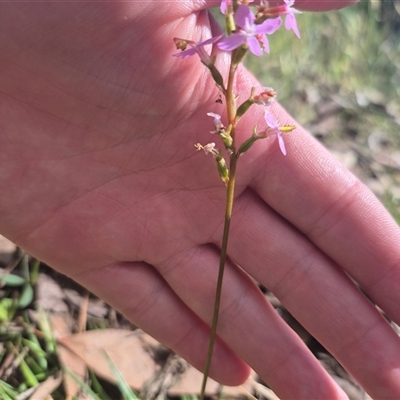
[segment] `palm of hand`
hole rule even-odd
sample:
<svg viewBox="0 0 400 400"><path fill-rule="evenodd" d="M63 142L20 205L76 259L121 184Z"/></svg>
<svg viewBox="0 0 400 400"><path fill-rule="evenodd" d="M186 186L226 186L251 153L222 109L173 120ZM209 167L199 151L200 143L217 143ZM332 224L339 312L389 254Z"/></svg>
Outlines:
<svg viewBox="0 0 400 400"><path fill-rule="evenodd" d="M11 168L3 177L4 188L14 187L4 207L7 217L3 222L3 231L17 243L44 261L90 287L128 315L141 326L156 323L135 317L135 312L125 310L128 305L119 287L118 265L136 272L143 270L151 284L146 285L144 276L139 281L139 287L165 286L156 269L161 273L170 265L179 263L202 245L219 242L224 204L224 187L217 174L213 160L196 153L193 145L212 129L212 121L206 116L207 106L218 98L218 91L205 76L203 67L196 62L188 63L187 71L176 66L172 39L197 21L193 19L174 30L175 19L170 15L169 26L160 21L161 28L148 37L146 28L137 27L141 15L130 15L130 9L112 5L98 7L96 16L92 18L92 8L68 5L55 8L35 4L33 9L26 5L13 20L22 22L9 27L25 51L6 64L7 71L15 80L15 90L8 99L13 115L8 114ZM111 268L112 281L95 282L100 270ZM203 76L205 87L192 93L192 77ZM176 295L171 291L165 295L166 305L176 311ZM51 26L52 35L44 36L43 19ZM206 14L200 11L204 31L209 31ZM182 320L189 324L196 317L183 314ZM171 32L170 46L165 46L165 32ZM177 286L187 295L191 289L177 282ZM22 84L20 71L14 72L15 64L25 71ZM203 313L211 315L212 297ZM217 265L217 255L215 251L215 262L210 268L214 275ZM178 280L180 273L178 267L171 280ZM202 338L205 347L207 334L204 326ZM192 360L199 365L200 353ZM144 295L136 297L138 303L143 302ZM169 15L166 9L163 18L167 22ZM19 182L18 186L9 184L11 180ZM198 280L199 268L193 275ZM87 17L95 22L87 24ZM129 50L125 48L129 36ZM163 341L171 341L170 334Z"/></svg>
<svg viewBox="0 0 400 400"><path fill-rule="evenodd" d="M210 234L220 222L224 198L224 191L211 160L195 152L193 145L212 129L212 122L205 114L211 96L218 96L217 89L204 78L205 87L193 94L190 83L193 76L204 76L202 67L190 62L188 73L172 64L177 62L171 56L173 42L160 51L139 47L146 35L138 38L136 20L129 24L120 17L108 22L104 36L93 46L100 25L105 24L110 11L104 6L103 15L96 16L98 25L87 28L84 34L90 38L80 49L73 48L83 32L76 33L76 27L59 26L53 36L64 33L58 44L51 37L39 43L25 64L28 73L22 85L28 88L16 95L22 97L31 94L28 104L30 121L26 121L25 129L38 126L39 134L35 131L14 150L21 155L15 163L14 179L36 179L27 186L30 198L22 205L29 214L34 204L38 204L38 212L24 220L27 233L23 226L10 234L17 240L26 245L62 236L66 237L74 231L73 243L64 242L64 246L91 253L89 259L101 257L117 260L145 260L152 263L154 254L153 245L157 243L160 261L165 253L173 251L167 236L174 244L186 241L194 243L211 241ZM164 43L163 32L173 30L166 25L152 36L150 41ZM134 38L130 54L123 53L123 44L129 34ZM69 6L60 11L66 24L69 18L76 10ZM24 111L19 103L18 110L22 115ZM149 241L151 250L145 250ZM45 75L51 72L51 79Z"/></svg>

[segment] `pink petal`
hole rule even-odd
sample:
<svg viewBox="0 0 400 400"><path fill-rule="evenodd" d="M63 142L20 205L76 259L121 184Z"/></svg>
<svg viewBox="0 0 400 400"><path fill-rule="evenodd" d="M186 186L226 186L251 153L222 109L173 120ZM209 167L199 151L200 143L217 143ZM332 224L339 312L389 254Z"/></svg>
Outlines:
<svg viewBox="0 0 400 400"><path fill-rule="evenodd" d="M196 54L197 52L195 48L192 48L173 54L173 56L183 58L183 59L189 57L190 57Z"/></svg>
<svg viewBox="0 0 400 400"><path fill-rule="evenodd" d="M203 46L214 43L220 39L225 35L222 34L217 36L216 36L206 40L200 43L196 44L197 48L199 46Z"/></svg>
<svg viewBox="0 0 400 400"><path fill-rule="evenodd" d="M239 27L244 28L250 25L254 25L255 16L247 5L240 5L237 10L235 16L235 21L236 23Z"/></svg>
<svg viewBox="0 0 400 400"><path fill-rule="evenodd" d="M245 37L237 33L235 33L226 37L217 43L217 46L222 50L227 51L231 51L241 46L245 41Z"/></svg>
<svg viewBox="0 0 400 400"><path fill-rule="evenodd" d="M285 157L287 153L285 145L281 132L278 132L277 134L278 142L280 149L284 156L285 154Z"/></svg>
<svg viewBox="0 0 400 400"><path fill-rule="evenodd" d="M288 7L292 7L294 5L295 1L296 0L284 0L284 2Z"/></svg>
<svg viewBox="0 0 400 400"><path fill-rule="evenodd" d="M262 54L262 49L259 42L258 42L257 38L253 37L248 37L247 39L247 43L251 52L255 55L257 56L261 56Z"/></svg>
<svg viewBox="0 0 400 400"><path fill-rule="evenodd" d="M298 29L296 19L294 15L295 14L289 13L291 14L287 14L285 20L285 28L288 30L293 30L293 31L298 38L300 38L300 34Z"/></svg>
<svg viewBox="0 0 400 400"><path fill-rule="evenodd" d="M276 128L280 126L279 125L270 112L266 111L264 115L265 120L268 126L268 127L272 128Z"/></svg>
<svg viewBox="0 0 400 400"><path fill-rule="evenodd" d="M210 44L214 43L224 36L223 35L219 35L219 36L212 37L204 41L193 44L189 43L188 44L191 48L188 49L177 53L173 54L173 56L183 58L191 57L197 53L202 59L205 58L209 57L208 55L202 47Z"/></svg>
<svg viewBox="0 0 400 400"><path fill-rule="evenodd" d="M228 0L222 0L220 6L220 10L222 14L226 14L228 8L228 4L231 2Z"/></svg>
<svg viewBox="0 0 400 400"><path fill-rule="evenodd" d="M265 35L262 35L260 39L263 45L263 48L266 53L269 53L270 52L268 39L267 38Z"/></svg>
<svg viewBox="0 0 400 400"><path fill-rule="evenodd" d="M259 34L272 34L276 31L278 30L282 23L282 19L279 17L271 19L268 19L261 24L260 25L256 25L256 33Z"/></svg>

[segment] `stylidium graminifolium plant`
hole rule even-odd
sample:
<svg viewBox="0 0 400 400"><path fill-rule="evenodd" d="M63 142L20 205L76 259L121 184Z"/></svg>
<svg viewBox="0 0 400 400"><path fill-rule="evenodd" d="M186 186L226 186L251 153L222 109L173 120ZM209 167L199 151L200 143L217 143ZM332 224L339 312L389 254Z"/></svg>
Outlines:
<svg viewBox="0 0 400 400"><path fill-rule="evenodd" d="M225 34L205 39L201 37L198 41L186 38L173 38L178 52L172 56L183 59L197 55L202 63L208 68L212 77L225 100L227 120L224 124L221 116L211 110L206 115L212 118L214 128L211 132L220 138L222 148L226 149L229 158L228 162L224 159L223 153L214 142L203 145L199 143L195 144L196 149L212 155L216 162L219 175L226 186L226 202L225 219L214 308L209 345L205 366L200 398L203 399L210 367L217 326L223 277L227 251L230 224L234 199L235 182L237 162L242 155L249 150L256 141L276 135L279 148L283 155L287 155L283 134L292 131L296 127L287 125L281 126L269 110L270 105L276 97L276 93L271 87L259 88L249 88L249 98L237 106L237 96L234 90L235 75L238 66L243 60L247 53L259 56L270 51L267 35L271 35L280 29L282 25L300 38L295 15L301 12L293 8L294 0L285 0L281 5L270 7L268 1L262 1L251 9L252 0L221 0L220 11L225 17ZM253 105L265 108L264 115L265 125L261 127L254 126L247 139L239 145L236 140L236 130L241 117L250 110ZM212 56L206 51L206 47L211 45L217 46L221 51L230 53L230 63L228 75L224 77L216 66L216 55Z"/></svg>

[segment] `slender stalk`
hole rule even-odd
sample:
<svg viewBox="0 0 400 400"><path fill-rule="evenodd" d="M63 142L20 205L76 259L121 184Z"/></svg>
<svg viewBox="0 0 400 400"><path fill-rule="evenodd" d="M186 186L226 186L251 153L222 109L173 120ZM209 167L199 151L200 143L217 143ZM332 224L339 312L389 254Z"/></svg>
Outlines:
<svg viewBox="0 0 400 400"><path fill-rule="evenodd" d="M236 113L236 99L235 94L233 90L235 74L237 69L237 64L233 64L233 60L235 52L233 52L231 58L231 63L229 72L228 79L226 94L227 114L229 123L234 124ZM231 134L233 141L233 152L235 152L234 144L235 138L235 127L234 125Z"/></svg>
<svg viewBox="0 0 400 400"><path fill-rule="evenodd" d="M206 386L210 369L216 334L218 322L224 272L226 262L227 250L234 199L236 169L238 158L236 153L235 138L235 131L236 101L235 94L233 90L234 80L237 65L233 61L234 53L233 53L228 77L227 88L225 96L227 107L227 114L229 123L232 124L231 136L233 140L229 166L229 180L226 189L226 201L225 216L219 266L216 291L211 330L208 349L201 390L200 400L204 400Z"/></svg>
<svg viewBox="0 0 400 400"><path fill-rule="evenodd" d="M235 154L232 154L230 161L230 166L229 181L226 190L226 203L224 227L221 250L219 267L216 291L213 315L210 337L205 367L204 370L202 385L201 389L200 400L204 400L206 386L210 369L218 322L220 303L221 298L223 278L226 261L227 250L232 212L234 199L235 181L237 158Z"/></svg>

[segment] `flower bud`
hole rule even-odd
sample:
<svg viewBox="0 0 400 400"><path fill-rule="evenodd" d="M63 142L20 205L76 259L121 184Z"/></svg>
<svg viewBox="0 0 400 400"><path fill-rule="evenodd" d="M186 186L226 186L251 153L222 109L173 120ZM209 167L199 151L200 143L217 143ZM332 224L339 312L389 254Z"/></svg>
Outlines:
<svg viewBox="0 0 400 400"><path fill-rule="evenodd" d="M229 181L229 170L226 163L225 159L222 156L220 152L218 157L217 155L216 162L217 160L217 166L219 173L220 176L223 182L227 185Z"/></svg>
<svg viewBox="0 0 400 400"><path fill-rule="evenodd" d="M236 121L238 121L248 110L251 106L251 105L255 104L255 101L251 98L247 100L238 107L236 114Z"/></svg>
<svg viewBox="0 0 400 400"><path fill-rule="evenodd" d="M264 88L264 89L260 94L253 96L254 100L257 104L268 105L275 99L277 94L274 89L270 88Z"/></svg>
<svg viewBox="0 0 400 400"><path fill-rule="evenodd" d="M225 89L222 75L221 74L214 64L215 60L215 56L213 57L211 57L211 63L207 65L208 64L205 64L209 69L213 78L217 85L224 94L226 90Z"/></svg>
<svg viewBox="0 0 400 400"><path fill-rule="evenodd" d="M264 137L265 136L261 136L257 135L257 126L254 126L252 136L244 142L242 144L239 149L237 154L240 156L250 149L255 142L256 141Z"/></svg>

